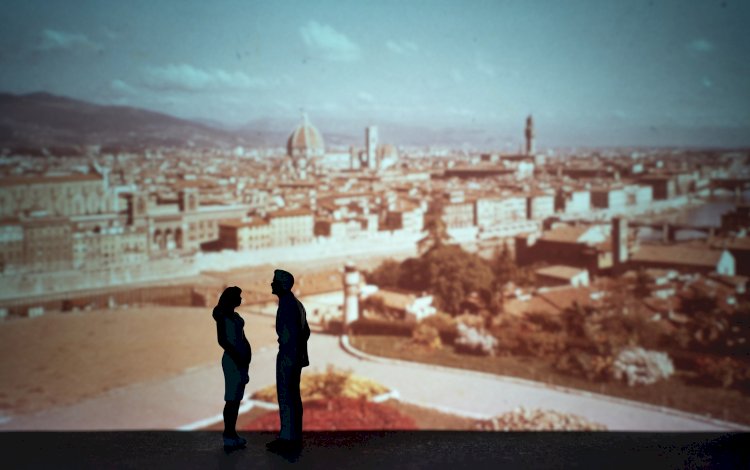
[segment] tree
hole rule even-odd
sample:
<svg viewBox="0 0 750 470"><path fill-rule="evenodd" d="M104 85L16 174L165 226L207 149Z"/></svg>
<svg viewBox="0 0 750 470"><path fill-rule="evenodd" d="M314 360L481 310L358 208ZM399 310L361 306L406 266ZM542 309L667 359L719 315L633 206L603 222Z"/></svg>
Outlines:
<svg viewBox="0 0 750 470"><path fill-rule="evenodd" d="M387 259L370 273L366 274L367 281L380 287L399 287L400 269L400 263L392 259Z"/></svg>
<svg viewBox="0 0 750 470"><path fill-rule="evenodd" d="M430 287L429 278L424 266L424 262L422 258L408 258L402 262L399 271L399 278L398 285L403 288L416 291L427 291Z"/></svg>
<svg viewBox="0 0 750 470"><path fill-rule="evenodd" d="M647 273L646 273L645 269L641 268L637 271L635 283L635 288L634 292L637 297L642 298L648 297L651 293L649 287L651 280Z"/></svg>
<svg viewBox="0 0 750 470"><path fill-rule="evenodd" d="M452 242L451 238L447 231L446 225L443 219L443 200L439 197L433 199L425 216L425 229L428 233L425 237L418 241L418 246L420 254L424 254L434 248L439 248Z"/></svg>
<svg viewBox="0 0 750 470"><path fill-rule="evenodd" d="M716 297L708 294L701 290L695 288L693 298L682 300L682 310L691 319L687 326L690 336L691 344L695 347L707 349L714 348L718 345L721 349L721 340L729 329L729 325L728 314L720 308Z"/></svg>
<svg viewBox="0 0 750 470"><path fill-rule="evenodd" d="M459 314L461 302L472 292L477 292L484 299L489 298L492 290L494 277L492 271L485 260L476 255L466 252L458 246L450 245L432 247L422 258L406 260L402 265L401 279L403 283L428 291L434 295L437 307L453 314Z"/></svg>
<svg viewBox="0 0 750 470"><path fill-rule="evenodd" d="M500 288L510 281L514 280L517 268L515 261L512 258L507 245L503 244L502 248L496 248L492 261L492 267L496 280L496 285Z"/></svg>

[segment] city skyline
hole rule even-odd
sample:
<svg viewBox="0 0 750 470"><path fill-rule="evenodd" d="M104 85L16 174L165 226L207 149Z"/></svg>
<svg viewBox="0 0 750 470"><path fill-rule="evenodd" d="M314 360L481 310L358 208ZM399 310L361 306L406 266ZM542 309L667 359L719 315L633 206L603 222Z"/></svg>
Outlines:
<svg viewBox="0 0 750 470"><path fill-rule="evenodd" d="M480 2L467 7L457 2L416 2L373 5L332 2L273 4L234 2L206 5L196 2L120 5L81 1L74 10L37 3L6 2L1 12L7 26L0 34L3 67L14 71L0 78L0 91L19 93L44 91L103 104L134 106L229 127L269 125L291 130L304 110L323 132L361 133L366 125L377 124L386 140L390 129L419 127L456 132L477 143L516 150L522 141L523 118L533 113L541 147L580 145L748 145L750 133L750 93L747 88L749 40L742 34L750 8L739 2L643 2L610 2L534 2Z"/></svg>

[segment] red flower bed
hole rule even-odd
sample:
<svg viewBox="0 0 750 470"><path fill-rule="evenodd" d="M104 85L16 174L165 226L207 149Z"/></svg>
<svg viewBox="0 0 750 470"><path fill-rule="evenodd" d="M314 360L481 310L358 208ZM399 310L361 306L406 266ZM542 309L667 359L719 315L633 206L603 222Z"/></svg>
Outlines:
<svg viewBox="0 0 750 470"><path fill-rule="evenodd" d="M413 419L386 405L353 398L338 397L330 400L315 400L304 403L303 429L307 431L357 430L416 430L417 426ZM277 411L272 411L263 415L244 426L242 430L249 431L279 431L279 416Z"/></svg>

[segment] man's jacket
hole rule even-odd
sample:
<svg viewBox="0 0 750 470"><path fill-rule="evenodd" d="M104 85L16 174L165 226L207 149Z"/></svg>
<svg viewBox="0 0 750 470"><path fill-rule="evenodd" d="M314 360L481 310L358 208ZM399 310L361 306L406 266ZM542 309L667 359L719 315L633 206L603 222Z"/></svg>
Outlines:
<svg viewBox="0 0 750 470"><path fill-rule="evenodd" d="M307 342L310 336L310 330L306 318L306 312L301 302L290 292L279 297L279 305L276 318L276 329L278 337L279 347L279 354L283 357L290 359L293 365L300 367L305 367L309 365L309 360L307 346Z"/></svg>

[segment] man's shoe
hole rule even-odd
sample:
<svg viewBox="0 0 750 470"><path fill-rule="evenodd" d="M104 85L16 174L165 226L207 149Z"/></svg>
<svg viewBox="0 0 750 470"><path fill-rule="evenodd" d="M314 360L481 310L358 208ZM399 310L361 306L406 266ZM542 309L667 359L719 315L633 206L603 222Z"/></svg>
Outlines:
<svg viewBox="0 0 750 470"><path fill-rule="evenodd" d="M247 443L246 439L236 436L238 437L223 437L224 447L231 448L238 448L245 447L246 443Z"/></svg>
<svg viewBox="0 0 750 470"><path fill-rule="evenodd" d="M267 450L277 453L284 453L299 452L302 447L302 440L291 440L278 438L266 444Z"/></svg>

